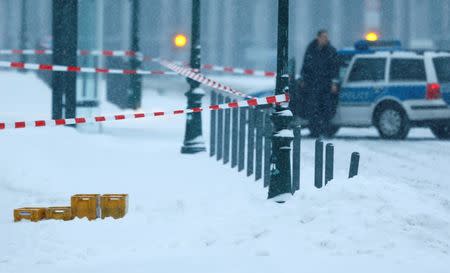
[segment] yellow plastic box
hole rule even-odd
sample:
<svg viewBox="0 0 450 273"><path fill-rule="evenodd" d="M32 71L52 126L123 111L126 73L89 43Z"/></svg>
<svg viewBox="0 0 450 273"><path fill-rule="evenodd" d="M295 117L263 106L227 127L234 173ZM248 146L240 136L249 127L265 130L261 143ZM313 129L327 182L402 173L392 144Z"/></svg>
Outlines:
<svg viewBox="0 0 450 273"><path fill-rule="evenodd" d="M46 218L49 219L62 220L66 221L74 219L74 216L73 216L71 207L50 207L46 209Z"/></svg>
<svg viewBox="0 0 450 273"><path fill-rule="evenodd" d="M107 217L112 217L115 219L122 218L126 215L128 208L128 194L105 194L101 196L101 215L102 219L103 219Z"/></svg>
<svg viewBox="0 0 450 273"><path fill-rule="evenodd" d="M76 194L71 197L71 203L72 213L73 217L81 218L86 217L90 220L96 219L100 217L100 194Z"/></svg>
<svg viewBox="0 0 450 273"><path fill-rule="evenodd" d="M33 222L37 222L46 218L46 208L34 208L28 207L24 208L14 209L14 221L16 222L20 221L24 219L29 220Z"/></svg>

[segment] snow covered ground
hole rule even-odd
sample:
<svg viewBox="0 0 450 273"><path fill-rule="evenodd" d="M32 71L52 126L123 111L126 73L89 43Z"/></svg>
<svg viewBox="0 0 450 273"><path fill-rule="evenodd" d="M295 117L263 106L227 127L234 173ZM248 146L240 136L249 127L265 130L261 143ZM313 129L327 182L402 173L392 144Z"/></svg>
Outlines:
<svg viewBox="0 0 450 273"><path fill-rule="evenodd" d="M48 128L0 131L0 273L23 272L44 273L57 272L224 272L450 272L450 142L436 141L427 129L414 129L407 141L398 142L380 141L374 129L343 129L333 141L336 148L336 179L324 190L315 190L312 185L313 139L303 140L301 190L288 203L281 205L266 200L267 191L244 175L209 158L207 154L183 155L179 153L183 138L185 117L119 122L104 125L101 134L83 133L71 128ZM126 193L130 194L129 211L125 219L88 221L77 219L69 222L47 221L36 223L25 222L13 223L12 213L14 208L25 206L45 206L68 205L71 195L76 193ZM50 90L32 74L0 72L0 120L49 118L50 109ZM170 109L185 105L184 90L166 97L148 89L144 94L143 110ZM361 152L361 176L352 180L345 179L351 151ZM118 111L113 107L105 105L103 112ZM204 129L208 127L206 113Z"/></svg>

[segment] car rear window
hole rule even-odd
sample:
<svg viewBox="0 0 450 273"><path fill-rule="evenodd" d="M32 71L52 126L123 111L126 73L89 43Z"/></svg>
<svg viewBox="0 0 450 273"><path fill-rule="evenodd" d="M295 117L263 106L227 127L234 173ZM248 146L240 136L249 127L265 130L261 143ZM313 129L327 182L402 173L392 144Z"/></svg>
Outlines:
<svg viewBox="0 0 450 273"><path fill-rule="evenodd" d="M386 58L358 58L354 63L351 71L349 77L349 82L368 81L380 81L384 80L385 70Z"/></svg>
<svg viewBox="0 0 450 273"><path fill-rule="evenodd" d="M426 75L424 61L423 59L397 59L393 58L391 61L390 76L390 81L426 81Z"/></svg>
<svg viewBox="0 0 450 273"><path fill-rule="evenodd" d="M433 61L437 75L438 81L441 83L446 83L450 82L450 57L437 57L433 59Z"/></svg>

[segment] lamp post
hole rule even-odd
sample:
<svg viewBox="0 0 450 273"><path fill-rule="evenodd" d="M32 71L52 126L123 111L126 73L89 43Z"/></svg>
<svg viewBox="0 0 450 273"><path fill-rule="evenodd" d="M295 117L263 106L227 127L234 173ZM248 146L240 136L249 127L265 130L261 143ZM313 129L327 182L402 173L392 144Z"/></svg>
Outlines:
<svg viewBox="0 0 450 273"><path fill-rule="evenodd" d="M20 49L28 49L27 32L27 5L26 1L28 0L22 0L21 3L21 23L20 42ZM22 54L20 58L22 63L23 62L25 63L27 59L25 54Z"/></svg>
<svg viewBox="0 0 450 273"><path fill-rule="evenodd" d="M77 66L77 60L78 18L78 0L70 0L58 1L54 0L52 3L53 18L52 19L53 45L53 58L52 63L56 65ZM54 71L52 75L52 119L58 119L63 118L63 96L65 105L65 114L64 118L74 118L76 114L76 73L67 73Z"/></svg>
<svg viewBox="0 0 450 273"><path fill-rule="evenodd" d="M292 113L286 104L280 104L275 106L275 111L272 115L272 119L274 127L274 131L272 137L272 148L270 180L268 198L280 203L284 203L287 198L292 195L291 184L291 163L290 165L291 151L290 145L293 138L293 130L288 128L292 118ZM275 96L289 92L288 57L288 40L289 4L289 0L278 0L278 30L277 53L277 74Z"/></svg>
<svg viewBox="0 0 450 273"><path fill-rule="evenodd" d="M139 20L140 4L140 0L132 0L131 15L131 50L135 52L139 52ZM142 88L142 76L137 74L132 74L130 79L129 96L128 98L130 103L129 104L133 109L137 109L141 106ZM136 70L141 66L141 62L135 54L130 61L130 65L132 70Z"/></svg>
<svg viewBox="0 0 450 273"><path fill-rule="evenodd" d="M184 139L184 144L181 150L181 153L190 154L206 151L205 145L202 136L202 119L201 112L187 113L186 127ZM192 0L192 13L191 48L190 64L191 68L196 70L200 69L201 60L200 51L201 53L200 36L200 0ZM187 81L190 86L190 88L185 94L187 98L187 108L196 108L201 107L201 100L205 93L200 87L200 83L188 78Z"/></svg>

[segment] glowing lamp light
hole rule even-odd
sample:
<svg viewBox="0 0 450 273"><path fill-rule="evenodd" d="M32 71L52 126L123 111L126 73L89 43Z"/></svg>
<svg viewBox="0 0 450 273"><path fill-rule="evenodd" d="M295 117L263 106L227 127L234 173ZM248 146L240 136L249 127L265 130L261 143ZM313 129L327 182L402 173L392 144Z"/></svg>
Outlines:
<svg viewBox="0 0 450 273"><path fill-rule="evenodd" d="M377 33L375 32L369 32L365 35L365 39L368 41L369 41L373 42L378 40L379 38Z"/></svg>
<svg viewBox="0 0 450 273"><path fill-rule="evenodd" d="M185 35L181 34L177 34L174 38L173 41L174 45L179 48L185 47L187 44L187 37Z"/></svg>

